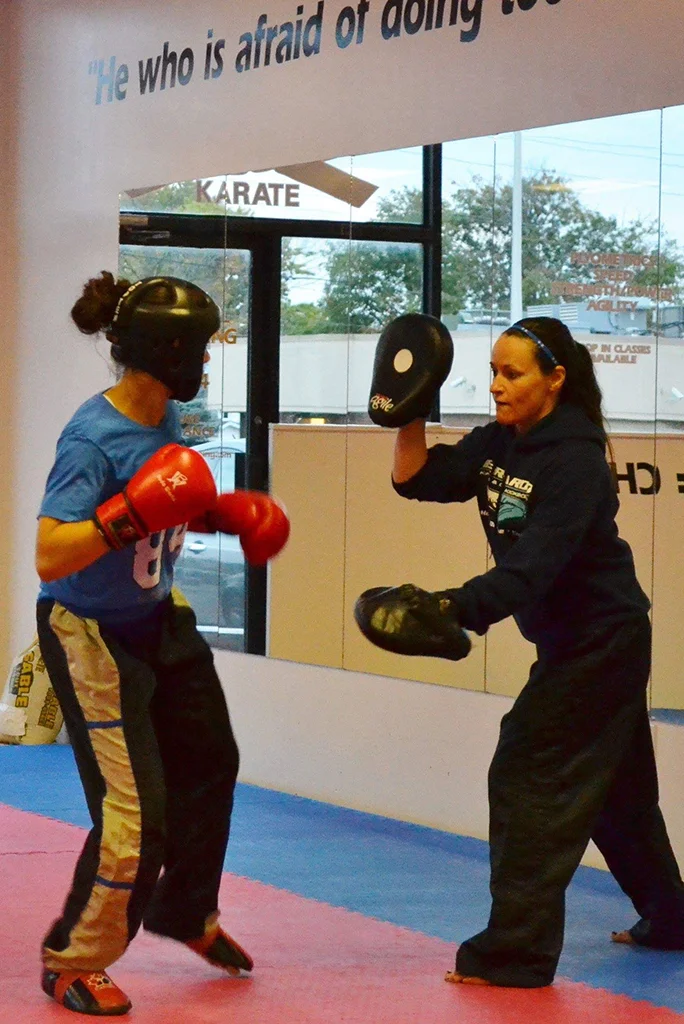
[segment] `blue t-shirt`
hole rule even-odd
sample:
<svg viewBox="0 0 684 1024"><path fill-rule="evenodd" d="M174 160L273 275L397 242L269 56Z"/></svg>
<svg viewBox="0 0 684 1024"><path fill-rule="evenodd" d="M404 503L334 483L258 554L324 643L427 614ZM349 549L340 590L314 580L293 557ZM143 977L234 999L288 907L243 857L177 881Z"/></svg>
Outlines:
<svg viewBox="0 0 684 1024"><path fill-rule="evenodd" d="M156 427L144 426L130 419L114 408L103 394L97 394L83 404L64 428L57 444L56 459L49 476L39 514L66 522L80 522L91 518L100 504L121 491L138 469L159 449L169 443L183 443L177 404L169 401L163 421ZM84 569L52 582L41 584L39 598L54 598L76 614L112 624L130 622L152 612L170 593L173 577L173 566L182 546L186 527L157 532L122 550L109 552Z"/></svg>

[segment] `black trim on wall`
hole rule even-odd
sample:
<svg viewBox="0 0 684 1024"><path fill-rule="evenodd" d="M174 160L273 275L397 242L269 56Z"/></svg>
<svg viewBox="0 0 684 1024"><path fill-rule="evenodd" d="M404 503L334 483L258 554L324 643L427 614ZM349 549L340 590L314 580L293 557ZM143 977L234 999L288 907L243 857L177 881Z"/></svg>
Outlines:
<svg viewBox="0 0 684 1024"><path fill-rule="evenodd" d="M441 318L442 292L442 146L438 144L423 148L423 211L424 225L429 235L429 240L425 242L423 250L423 311L437 318ZM438 423L440 419L440 396L438 391L430 415L430 420Z"/></svg>
<svg viewBox="0 0 684 1024"><path fill-rule="evenodd" d="M429 235L424 244L423 311L439 318L441 315L442 289L442 145L423 147L423 209L424 227Z"/></svg>
<svg viewBox="0 0 684 1024"><path fill-rule="evenodd" d="M247 357L246 474L245 487L250 490L269 491L269 427L279 420L281 249L281 239L275 233L252 240L252 267L249 312L249 333L250 343ZM265 654L266 648L267 569L246 564L245 650L249 653Z"/></svg>
<svg viewBox="0 0 684 1024"><path fill-rule="evenodd" d="M120 230L120 244L166 245L188 247L223 248L226 233L230 236L232 247L251 248L256 237L264 236L322 238L367 241L384 241L426 243L432 242L434 229L425 225L388 222L351 223L347 221L311 221L274 218L252 218L197 214L148 212L141 214L136 212L135 223L122 223Z"/></svg>

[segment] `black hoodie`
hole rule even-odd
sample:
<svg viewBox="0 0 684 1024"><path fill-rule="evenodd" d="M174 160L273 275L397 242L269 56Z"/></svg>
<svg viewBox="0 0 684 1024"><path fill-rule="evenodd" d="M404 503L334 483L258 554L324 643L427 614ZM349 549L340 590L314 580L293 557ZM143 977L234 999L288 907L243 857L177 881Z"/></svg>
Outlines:
<svg viewBox="0 0 684 1024"><path fill-rule="evenodd" d="M606 461L604 436L579 407L563 403L524 435L495 422L476 428L455 445L437 444L428 449L428 461L410 480L393 486L404 497L437 502L467 501L476 495L486 535L496 563L494 568L449 592L457 607L462 626L482 634L494 623L512 614L524 636L544 651L568 652L583 646L590 638L645 615L650 605L636 578L631 548L618 535L615 518L619 505L613 475Z"/></svg>

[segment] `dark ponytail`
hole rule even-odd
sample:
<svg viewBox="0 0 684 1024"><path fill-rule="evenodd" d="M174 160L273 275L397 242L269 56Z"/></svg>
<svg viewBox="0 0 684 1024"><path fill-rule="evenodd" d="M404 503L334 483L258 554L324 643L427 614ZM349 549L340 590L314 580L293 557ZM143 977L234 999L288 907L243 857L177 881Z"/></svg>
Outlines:
<svg viewBox="0 0 684 1024"><path fill-rule="evenodd" d="M524 337L529 330L542 344L535 345L536 358L543 373L549 375L556 365L562 365L567 372L560 396L560 402L572 404L582 409L588 418L600 431L612 454L602 410L602 395L591 356L586 346L576 341L567 326L560 320L550 317L529 317L517 321L518 325L526 330L519 333ZM515 324L506 333L515 333Z"/></svg>
<svg viewBox="0 0 684 1024"><path fill-rule="evenodd" d="M102 332L106 333L112 322L117 305L121 297L130 288L130 282L125 279L116 280L110 272L102 271L99 277L90 279L85 284L81 295L71 310L71 318L80 331L85 334L92 335Z"/></svg>

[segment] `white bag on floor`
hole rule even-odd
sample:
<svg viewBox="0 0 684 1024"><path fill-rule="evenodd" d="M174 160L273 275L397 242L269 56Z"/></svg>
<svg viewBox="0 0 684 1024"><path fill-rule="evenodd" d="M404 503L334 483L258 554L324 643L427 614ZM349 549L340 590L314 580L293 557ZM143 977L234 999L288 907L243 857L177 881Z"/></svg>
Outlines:
<svg viewBox="0 0 684 1024"><path fill-rule="evenodd" d="M30 646L16 657L12 665L3 691L0 697L0 743L32 745L53 743L60 731L63 721L61 710L46 670L36 637Z"/></svg>
<svg viewBox="0 0 684 1024"><path fill-rule="evenodd" d="M63 723L55 739L55 743L59 744L66 745L70 744L70 740L67 732L65 723Z"/></svg>

